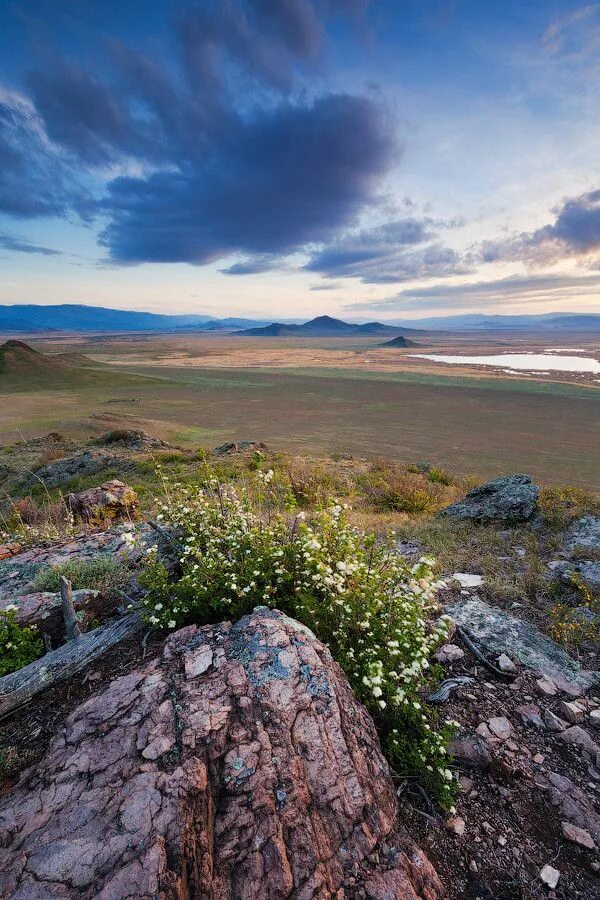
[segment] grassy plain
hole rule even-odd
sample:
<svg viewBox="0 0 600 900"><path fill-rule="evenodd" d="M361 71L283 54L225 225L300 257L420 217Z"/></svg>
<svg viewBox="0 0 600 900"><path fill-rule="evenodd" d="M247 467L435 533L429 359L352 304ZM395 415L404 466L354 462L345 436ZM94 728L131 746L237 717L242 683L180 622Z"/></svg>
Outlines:
<svg viewBox="0 0 600 900"><path fill-rule="evenodd" d="M526 471L547 484L569 483L597 490L600 486L600 389L590 382L567 375L540 378L463 368L450 369L409 357L414 350L382 349L371 343L335 340L253 339L225 336L122 335L105 337L87 336L32 341L37 350L53 353L83 353L92 361L83 369L72 366L65 377L49 384L26 380L0 384L0 443L5 443L55 430L74 436L88 436L122 425L141 428L187 447L210 447L227 440L260 439L277 449L387 457L409 462L425 460L460 473L486 477L513 471ZM429 336L418 338L424 349L482 352L516 348L513 338L496 336L483 343L481 337ZM584 338L546 337L519 343L519 348L582 346Z"/></svg>

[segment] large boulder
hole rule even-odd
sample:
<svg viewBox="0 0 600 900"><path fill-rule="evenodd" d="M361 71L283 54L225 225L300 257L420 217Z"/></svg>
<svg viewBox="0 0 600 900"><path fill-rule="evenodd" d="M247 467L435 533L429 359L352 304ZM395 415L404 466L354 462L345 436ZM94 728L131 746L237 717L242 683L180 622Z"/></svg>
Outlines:
<svg viewBox="0 0 600 900"><path fill-rule="evenodd" d="M258 900L360 897L435 900L446 895L431 865L397 823L397 800L371 719L354 698L344 675L312 633L282 614L259 608L236 624L185 628L170 636L162 657L117 680L104 692L88 700L70 715L42 761L24 773L17 785L0 800L0 896L17 900L44 900L51 897L108 900L208 898Z"/></svg>
<svg viewBox="0 0 600 900"><path fill-rule="evenodd" d="M138 497L135 491L120 480L114 479L98 487L89 489L78 493L71 493L67 495L67 504L75 518L90 524L101 525L117 519L130 518L134 516L138 506Z"/></svg>
<svg viewBox="0 0 600 900"><path fill-rule="evenodd" d="M43 483L48 488L59 487L74 478L86 478L119 464L119 459L112 454L97 450L85 450L48 463L35 471L28 474L22 482L21 489L26 490Z"/></svg>
<svg viewBox="0 0 600 900"><path fill-rule="evenodd" d="M510 523L526 521L531 518L535 511L540 488L532 483L529 475L511 475L501 477L488 482L470 491L465 497L442 510L438 515L467 520Z"/></svg>

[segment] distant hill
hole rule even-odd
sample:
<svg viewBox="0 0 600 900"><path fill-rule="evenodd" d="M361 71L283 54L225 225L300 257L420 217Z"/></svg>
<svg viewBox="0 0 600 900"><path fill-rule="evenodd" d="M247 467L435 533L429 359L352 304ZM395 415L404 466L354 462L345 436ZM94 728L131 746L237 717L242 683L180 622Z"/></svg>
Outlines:
<svg viewBox="0 0 600 900"><path fill-rule="evenodd" d="M303 324L288 324L275 322L265 327L251 328L237 332L241 336L267 337L282 336L330 337L363 336L393 334L407 330L396 326L390 326L377 322L371 322L359 325L345 322L325 315L315 318Z"/></svg>
<svg viewBox="0 0 600 900"><path fill-rule="evenodd" d="M412 347L419 346L415 342L408 339L402 335L396 337L379 345L379 346L384 347Z"/></svg>
<svg viewBox="0 0 600 900"><path fill-rule="evenodd" d="M11 339L0 345L0 395L4 392L12 393L30 390L74 390L81 387L106 389L126 385L136 385L139 381L138 376L115 371L112 367L96 363L79 352L70 352L51 355L41 353L23 341Z"/></svg>
<svg viewBox="0 0 600 900"><path fill-rule="evenodd" d="M407 325L430 330L481 331L485 332L496 331L575 331L600 333L600 314L568 313L557 313L522 315L491 315L474 313L462 315L432 317L416 320L395 320L395 324L402 328Z"/></svg>
<svg viewBox="0 0 600 900"><path fill-rule="evenodd" d="M53 377L60 376L68 372L68 367L59 359L42 354L35 350L27 344L18 340L10 340L0 345L0 384L6 379L23 379L29 381L38 377Z"/></svg>
<svg viewBox="0 0 600 900"><path fill-rule="evenodd" d="M30 305L20 305L0 306L0 332L10 332L23 334L54 331L81 332L152 331L162 332L177 331L207 331L232 330L263 324L252 319L240 318L231 318L219 319L202 315L169 315L73 304L49 305Z"/></svg>

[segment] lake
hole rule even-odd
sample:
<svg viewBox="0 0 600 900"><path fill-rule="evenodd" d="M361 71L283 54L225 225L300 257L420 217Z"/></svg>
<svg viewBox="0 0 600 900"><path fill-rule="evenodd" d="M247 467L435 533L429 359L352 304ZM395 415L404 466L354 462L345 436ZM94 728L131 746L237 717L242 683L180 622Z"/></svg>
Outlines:
<svg viewBox="0 0 600 900"><path fill-rule="evenodd" d="M553 355L546 352L542 354L528 353L510 353L494 355L476 356L428 354L409 354L414 358L426 359L431 361L452 364L498 366L514 370L547 372L554 371L600 374L600 362L595 359L577 356Z"/></svg>

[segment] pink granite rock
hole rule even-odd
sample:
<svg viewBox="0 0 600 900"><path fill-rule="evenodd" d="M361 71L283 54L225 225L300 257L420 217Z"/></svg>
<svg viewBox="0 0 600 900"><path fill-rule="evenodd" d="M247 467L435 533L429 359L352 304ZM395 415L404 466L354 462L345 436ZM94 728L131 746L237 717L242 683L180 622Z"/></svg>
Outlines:
<svg viewBox="0 0 600 900"><path fill-rule="evenodd" d="M162 657L123 677L76 709L66 721L42 761L23 774L18 784L0 800L0 896L20 900L59 898L117 900L206 898L258 900L360 897L438 900L446 895L430 863L398 825L395 793L371 719L355 699L341 670L309 631L283 615L260 608L234 626L186 627L169 637Z"/></svg>

